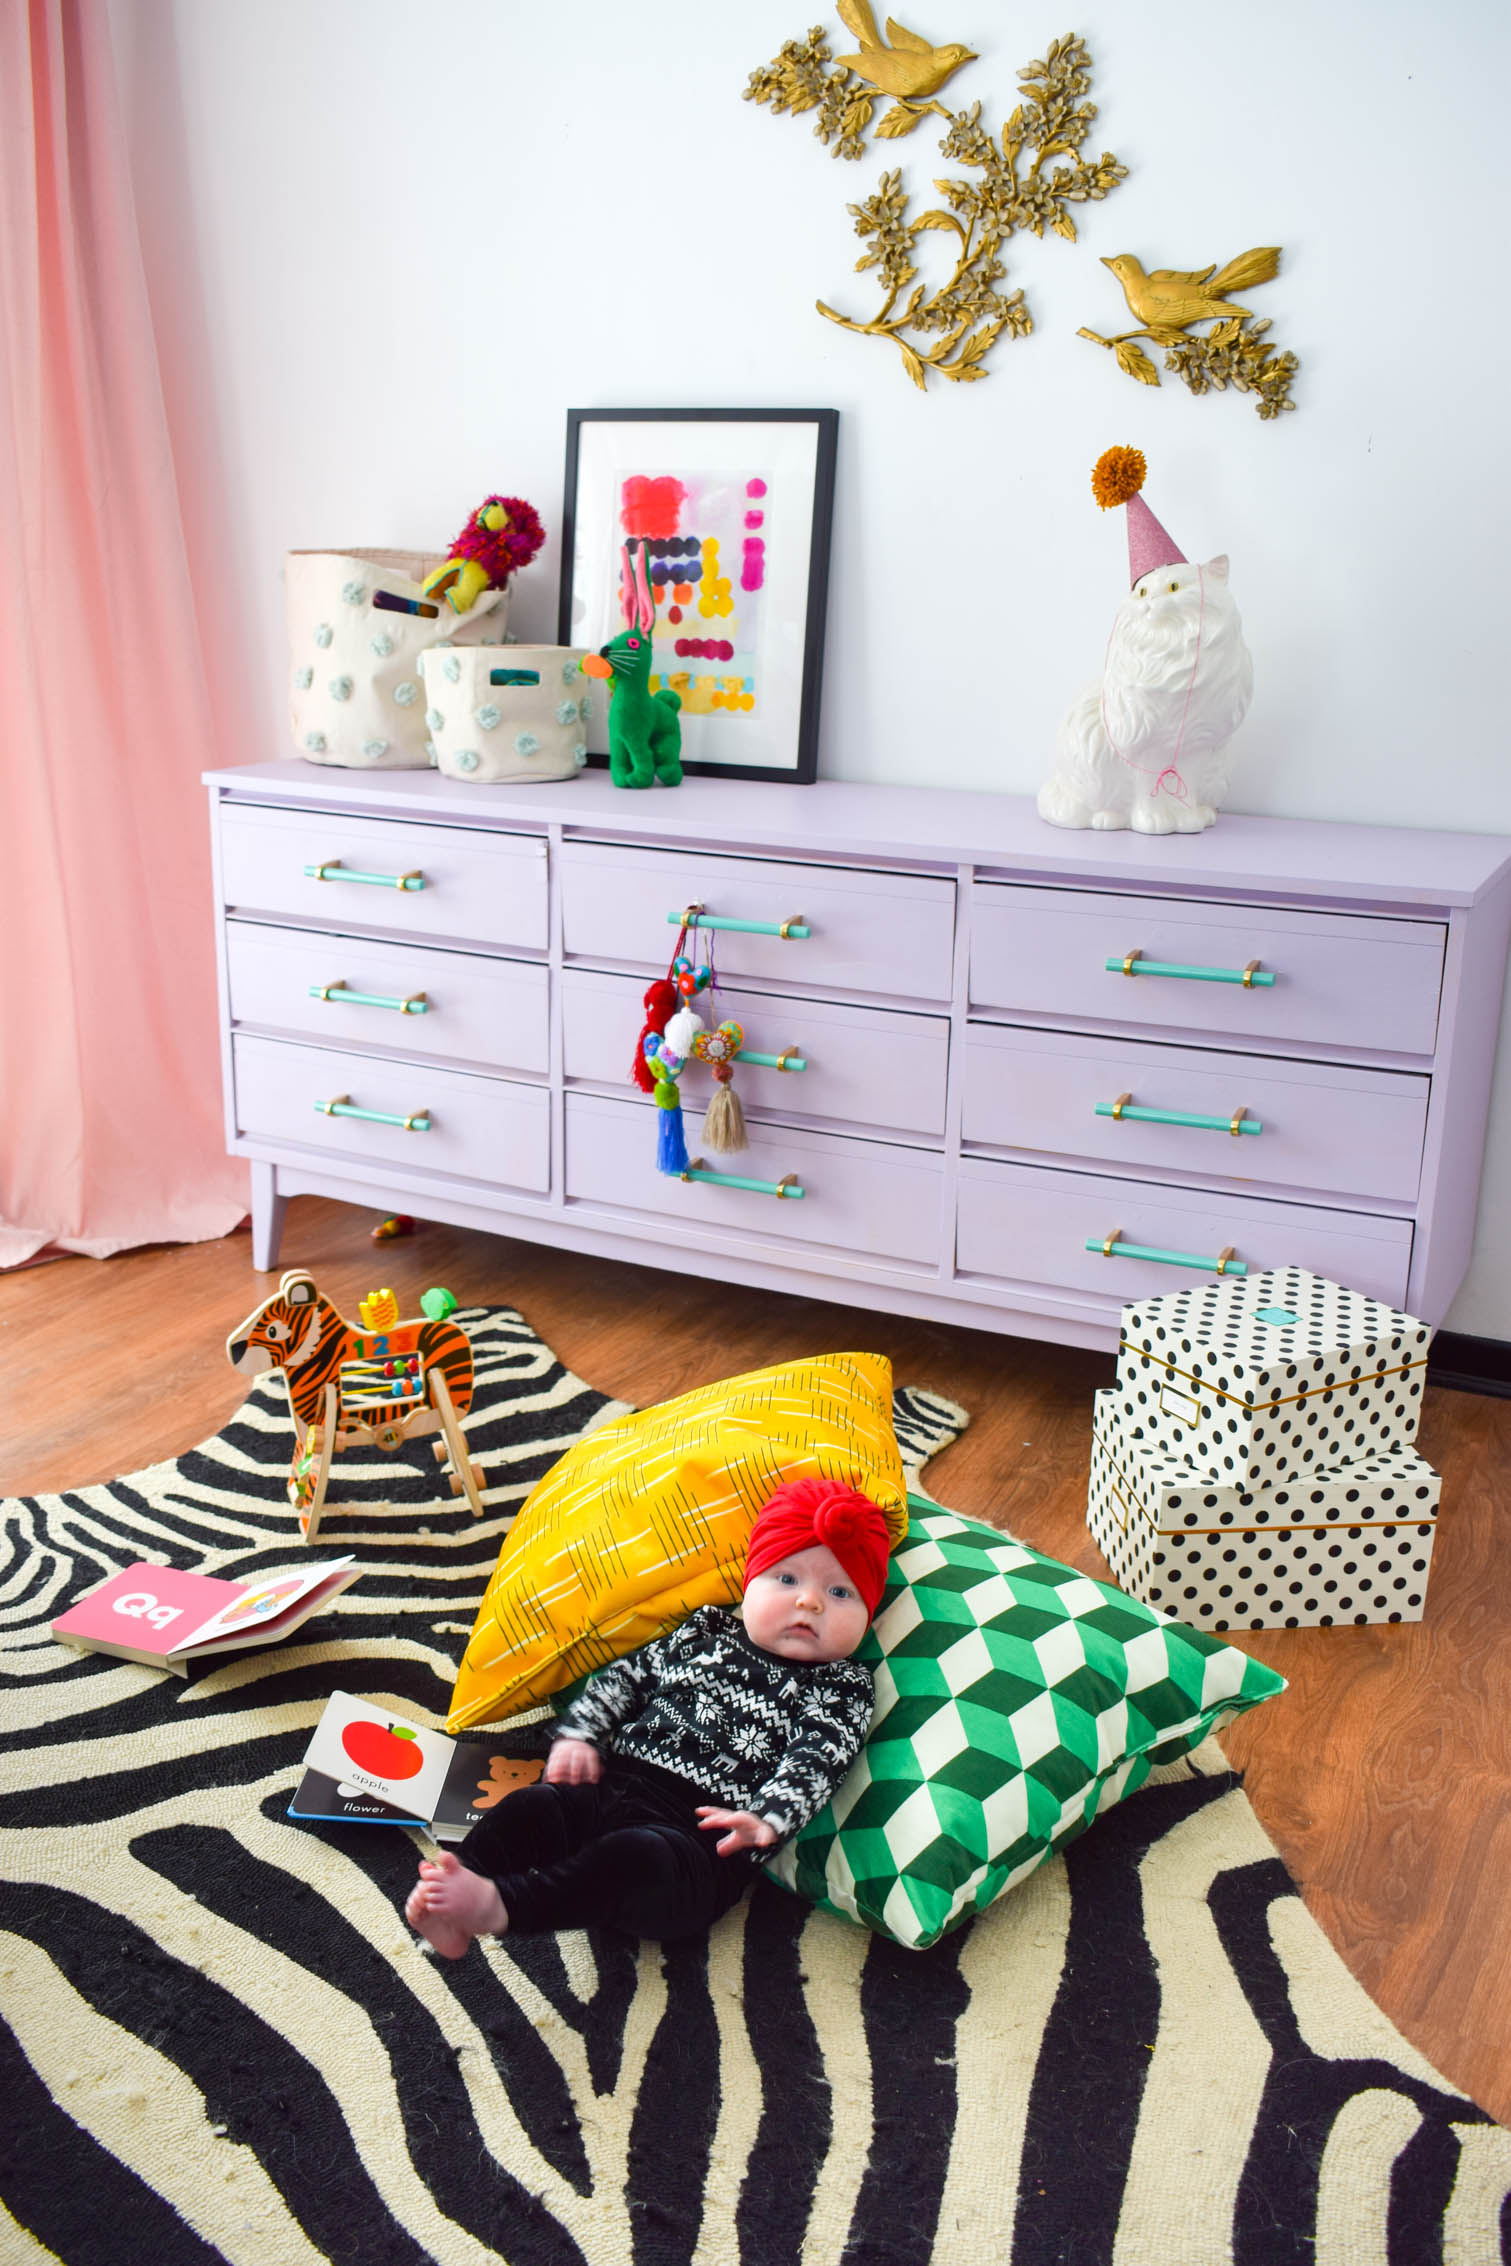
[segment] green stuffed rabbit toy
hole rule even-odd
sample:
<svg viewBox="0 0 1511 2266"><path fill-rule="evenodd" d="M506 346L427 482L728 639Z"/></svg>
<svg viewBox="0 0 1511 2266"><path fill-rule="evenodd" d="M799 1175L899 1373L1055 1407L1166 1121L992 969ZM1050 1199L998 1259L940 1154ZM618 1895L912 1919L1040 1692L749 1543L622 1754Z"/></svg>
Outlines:
<svg viewBox="0 0 1511 2266"><path fill-rule="evenodd" d="M580 666L591 676L609 681L609 763L612 782L620 788L645 788L658 780L669 787L681 783L679 696L668 688L649 693L655 612L648 571L644 538L625 542L622 596L628 626L596 653L586 656Z"/></svg>

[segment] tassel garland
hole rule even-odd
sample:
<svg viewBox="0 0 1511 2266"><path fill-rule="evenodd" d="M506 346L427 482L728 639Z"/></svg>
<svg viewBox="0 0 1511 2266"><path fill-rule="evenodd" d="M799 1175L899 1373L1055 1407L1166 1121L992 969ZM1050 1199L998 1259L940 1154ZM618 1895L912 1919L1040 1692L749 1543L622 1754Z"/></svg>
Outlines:
<svg viewBox="0 0 1511 2266"><path fill-rule="evenodd" d="M726 1020L710 1031L690 1004L700 992L712 992L716 979L712 963L695 965L684 949L694 907L681 925L667 976L652 983L643 995L645 1018L631 1072L634 1081L657 1105L656 1169L667 1175L682 1174L689 1166L679 1079L690 1058L707 1063L716 1084L704 1117L701 1140L708 1149L719 1156L735 1153L748 1146L743 1110L732 1083L734 1063L744 1045L744 1030L738 1023Z"/></svg>

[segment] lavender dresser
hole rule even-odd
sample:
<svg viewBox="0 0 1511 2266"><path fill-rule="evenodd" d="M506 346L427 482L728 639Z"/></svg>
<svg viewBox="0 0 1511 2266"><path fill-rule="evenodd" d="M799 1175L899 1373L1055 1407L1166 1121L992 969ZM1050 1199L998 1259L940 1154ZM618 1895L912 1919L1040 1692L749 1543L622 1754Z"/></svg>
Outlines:
<svg viewBox="0 0 1511 2266"><path fill-rule="evenodd" d="M309 1192L728 1280L1087 1346L1114 1346L1121 1303L1193 1279L1297 1263L1439 1322L1469 1257L1511 915L1511 844L1490 837L1229 817L1200 837L1056 832L1022 798L824 783L808 788L695 779L674 792L623 793L596 771L553 785L468 785L431 773L354 774L285 761L211 773L228 1145L252 1162L255 1265L276 1264L286 1198ZM684 1079L692 1178L656 1174L654 1108L628 1080L647 981L664 971L679 917L693 904L714 927L719 1013L743 1024L746 1052L735 1076L751 1138L742 1156L696 1159L706 1072Z"/></svg>

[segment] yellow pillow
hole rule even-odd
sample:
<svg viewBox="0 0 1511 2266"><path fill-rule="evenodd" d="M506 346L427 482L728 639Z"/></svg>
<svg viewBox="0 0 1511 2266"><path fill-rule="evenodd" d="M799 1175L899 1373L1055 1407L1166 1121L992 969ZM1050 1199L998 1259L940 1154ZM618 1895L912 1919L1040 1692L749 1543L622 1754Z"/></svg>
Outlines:
<svg viewBox="0 0 1511 2266"><path fill-rule="evenodd" d="M459 1671L447 1721L451 1733L518 1713L675 1626L698 1607L737 1601L753 1518L779 1483L822 1476L855 1485L883 1509L894 1548L907 1529L906 1484L891 1419L892 1370L885 1357L856 1353L824 1356L727 1379L604 1426L573 1446L531 1491L502 1547Z"/></svg>

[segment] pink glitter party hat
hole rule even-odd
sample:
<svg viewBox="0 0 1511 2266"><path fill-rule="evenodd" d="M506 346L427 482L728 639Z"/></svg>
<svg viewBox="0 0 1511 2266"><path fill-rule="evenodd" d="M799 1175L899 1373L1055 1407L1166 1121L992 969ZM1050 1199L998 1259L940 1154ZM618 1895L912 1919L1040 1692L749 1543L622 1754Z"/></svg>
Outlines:
<svg viewBox="0 0 1511 2266"><path fill-rule="evenodd" d="M1135 494L1128 501L1127 510L1130 586L1136 585L1144 576L1168 565L1186 563L1186 556L1178 547L1139 494Z"/></svg>
<svg viewBox="0 0 1511 2266"><path fill-rule="evenodd" d="M1106 450L1093 470L1092 481L1094 497L1103 510L1126 503L1131 588L1143 577L1168 565L1187 563L1186 558L1139 494L1147 468L1142 452L1129 446Z"/></svg>

